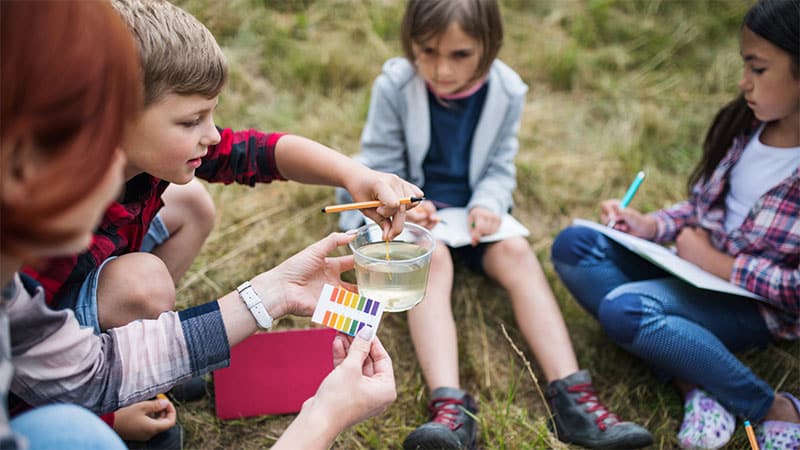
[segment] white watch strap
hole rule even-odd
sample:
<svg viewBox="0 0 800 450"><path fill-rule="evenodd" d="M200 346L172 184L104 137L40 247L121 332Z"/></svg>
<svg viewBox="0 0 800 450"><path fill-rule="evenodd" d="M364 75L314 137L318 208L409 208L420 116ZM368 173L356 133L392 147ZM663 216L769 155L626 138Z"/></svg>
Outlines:
<svg viewBox="0 0 800 450"><path fill-rule="evenodd" d="M255 319L259 327L267 330L271 329L273 320L265 308L261 299L257 294L249 281L244 281L237 289L240 296Z"/></svg>

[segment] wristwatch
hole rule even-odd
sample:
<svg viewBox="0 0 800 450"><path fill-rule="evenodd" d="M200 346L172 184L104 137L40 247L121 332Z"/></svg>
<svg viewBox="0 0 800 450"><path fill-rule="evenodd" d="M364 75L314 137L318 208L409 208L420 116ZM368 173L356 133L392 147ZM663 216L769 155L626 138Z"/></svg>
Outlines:
<svg viewBox="0 0 800 450"><path fill-rule="evenodd" d="M270 330L272 326L273 320L265 308L261 299L257 294L249 281L246 281L236 288L240 296L255 319L259 328Z"/></svg>

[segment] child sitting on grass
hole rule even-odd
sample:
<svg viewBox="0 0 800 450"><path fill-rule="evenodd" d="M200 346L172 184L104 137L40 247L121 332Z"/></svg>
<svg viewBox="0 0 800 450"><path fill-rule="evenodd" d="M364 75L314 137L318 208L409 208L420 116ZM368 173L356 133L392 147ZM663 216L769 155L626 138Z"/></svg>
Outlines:
<svg viewBox="0 0 800 450"><path fill-rule="evenodd" d="M501 15L496 0L411 0L407 6L401 30L405 57L388 60L374 85L359 158L374 169L394 173L424 188L428 200L407 215L407 219L432 229L437 222L436 209L451 206L468 208L467 223L471 225L472 246L449 248L441 242L434 249L425 299L407 313L410 333L430 393L430 421L417 428L403 442L406 449L475 448L477 437L477 401L460 386L457 335L451 304L455 259L496 281L508 292L518 324L548 381L546 393L559 439L592 448L638 448L652 443L650 432L633 423L620 421L596 396L588 371L579 369L565 323L537 258L523 236L490 243L477 243L481 237L497 232L502 215L512 208L512 194L516 186L514 161L518 148L517 134L527 86L513 70L496 58L503 39ZM344 229L357 225L361 218L357 213L343 216L340 224ZM338 191L343 202L347 195Z"/></svg>
<svg viewBox="0 0 800 450"><path fill-rule="evenodd" d="M81 325L93 328L97 333L143 318L153 318L175 307L175 285L188 269L213 227L216 213L210 196L195 176L211 182L236 183L252 186L256 183L286 180L345 187L357 200L380 200L384 206L365 212L382 225L387 236L397 234L402 228L405 206L400 206L399 198L423 195L420 189L394 175L379 173L323 145L298 136L252 130L237 131L215 127L213 113L228 73L225 57L211 33L191 15L166 1L154 0L120 0L112 3L135 36L138 46L144 84L144 111L121 144L126 156L125 176L127 181L119 198L109 207L87 251L80 254L50 259L38 267L24 270L43 284L50 306L73 309Z"/></svg>
<svg viewBox="0 0 800 450"><path fill-rule="evenodd" d="M740 33L740 51L745 67L739 85L741 94L717 113L703 144L704 155L689 182L689 199L668 208L644 215L630 207L621 209L616 199L601 203L601 220L616 219L616 229L659 243L674 242L679 256L717 276L763 297L763 302L748 297L697 288L655 266L595 231L585 227L572 227L562 231L553 244L552 257L556 271L581 305L597 318L609 336L623 348L643 359L663 377L676 385L684 402L684 418L677 437L681 448L716 449L726 445L735 431L735 416L758 423L755 430L761 449L800 449L800 401L788 392L778 393L733 354L766 346L773 339L793 340L800 337L800 0L761 0L747 12Z"/></svg>

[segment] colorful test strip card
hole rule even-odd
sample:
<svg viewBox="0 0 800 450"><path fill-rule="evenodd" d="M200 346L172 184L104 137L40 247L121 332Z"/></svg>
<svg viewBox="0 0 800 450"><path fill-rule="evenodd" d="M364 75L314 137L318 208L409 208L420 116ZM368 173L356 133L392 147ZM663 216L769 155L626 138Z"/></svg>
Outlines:
<svg viewBox="0 0 800 450"><path fill-rule="evenodd" d="M312 317L312 321L340 331L354 337L363 326L372 326L376 334L384 306L381 302L366 298L343 288L325 284Z"/></svg>

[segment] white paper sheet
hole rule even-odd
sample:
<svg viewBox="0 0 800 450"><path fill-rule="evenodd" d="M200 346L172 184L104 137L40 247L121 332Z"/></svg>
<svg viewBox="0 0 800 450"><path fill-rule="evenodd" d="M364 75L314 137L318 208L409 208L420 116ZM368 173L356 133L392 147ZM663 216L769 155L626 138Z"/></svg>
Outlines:
<svg viewBox="0 0 800 450"><path fill-rule="evenodd" d="M468 212L466 208L456 207L440 209L436 212L437 216L443 220L433 228L432 233L435 238L446 243L451 247L459 247L470 245L471 241L470 232L468 225ZM496 233L482 237L479 242L493 242L498 241L515 236L529 236L529 230L513 217L509 214L503 214L502 221L500 227Z"/></svg>
<svg viewBox="0 0 800 450"><path fill-rule="evenodd" d="M699 288L744 296L760 300L767 300L760 296L720 278L681 258L666 248L653 242L613 229L595 222L582 219L574 219L573 224L591 228L602 233L616 242L665 270Z"/></svg>

